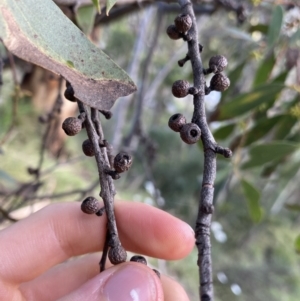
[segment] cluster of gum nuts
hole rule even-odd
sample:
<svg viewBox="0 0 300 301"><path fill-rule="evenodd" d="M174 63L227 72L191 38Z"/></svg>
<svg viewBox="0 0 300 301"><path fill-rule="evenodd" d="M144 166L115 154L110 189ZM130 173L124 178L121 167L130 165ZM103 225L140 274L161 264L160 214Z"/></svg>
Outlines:
<svg viewBox="0 0 300 301"><path fill-rule="evenodd" d="M111 164L114 169L113 171L107 172L115 179L120 178L119 174L129 170L132 164L132 157L125 152L120 152L115 156L111 156L110 160ZM74 136L80 132L84 127L86 117L84 113L82 113L77 117L69 117L65 119L61 127L68 136ZM82 151L86 156L93 157L95 154L94 148L92 143L89 139L85 139L82 144ZM67 83L67 88L64 94L66 98L71 101L75 102L78 100L74 96L74 91L71 85ZM106 146L110 150L112 146L105 141L101 141L103 142L99 142L100 147ZM105 142L106 144L102 143Z"/></svg>
<svg viewBox="0 0 300 301"><path fill-rule="evenodd" d="M81 209L84 213L89 214L95 214L100 217L103 213L105 207L101 207L100 203L96 198L89 196L91 197L88 197L83 201L81 205ZM121 246L119 249L118 245L116 248L111 248L108 254L108 256L112 264L119 264L120 262L124 262L126 259L126 252ZM147 261L146 260L143 256L139 255L135 255L131 257L130 261L132 262L136 262L147 265ZM155 269L152 270L157 274L157 275L160 279L160 272Z"/></svg>
<svg viewBox="0 0 300 301"><path fill-rule="evenodd" d="M209 87L205 87L205 95L209 94L213 90L221 92L225 91L230 86L230 79L221 73L227 65L227 59L221 55L216 55L210 58L208 69L203 69L204 76L210 73L214 73L214 75L211 79ZM188 144L193 144L200 140L201 135L201 131L197 124L193 123L187 123L185 118L182 114L178 113L170 117L168 124L173 131L180 133L180 136L183 141ZM174 23L168 27L166 31L169 37L174 40L182 39L185 41L189 41L193 38L189 33L193 23L189 14L181 14L175 18ZM199 93L198 89L196 87L192 87L188 81L184 80L176 80L172 87L172 93L175 97L180 98L186 97L188 94L195 95ZM191 58L187 53L186 57L178 62L179 66L182 67ZM199 44L199 52L202 52L202 46Z"/></svg>

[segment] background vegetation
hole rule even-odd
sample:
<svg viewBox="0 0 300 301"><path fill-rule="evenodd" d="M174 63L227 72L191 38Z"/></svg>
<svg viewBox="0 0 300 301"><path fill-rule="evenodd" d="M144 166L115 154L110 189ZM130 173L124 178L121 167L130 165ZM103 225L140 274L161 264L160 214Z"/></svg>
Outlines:
<svg viewBox="0 0 300 301"><path fill-rule="evenodd" d="M200 1L196 3L201 43L204 47L202 55L205 66L212 55L221 54L227 57L229 64L227 73L232 83L225 93L212 92L207 98L207 112L216 140L235 151L230 162L219 156L212 230L213 244L213 260L216 300L258 300L299 301L300 265L299 213L300 121L300 49L300 4L292 1L241 1L246 8L247 16L245 22L238 22L235 9L224 1ZM105 121L105 133L108 140L113 143L116 152L125 148L134 153L134 163L131 171L116 182L118 198L157 206L183 219L193 227L197 212L202 173L203 152L200 145L191 147L182 143L178 136L167 127L167 120L173 113L181 112L187 117L192 115L191 98L175 99L169 89L175 80L191 78L189 65L179 68L177 61L185 56L186 48L183 41L171 41L165 33L166 27L172 23L177 13L175 4L141 2L140 7L115 19L114 12L132 3L121 1L111 12L112 19L97 16L92 5L75 9L62 4L64 11L100 48L130 74L140 90L133 95L118 100L113 109L113 119ZM81 143L85 138L84 133L66 140L60 129L62 121L67 117L77 115L76 107L65 99L59 113L52 110L56 97L61 91L58 77L38 67L32 66L12 56L1 45L0 52L4 61L3 80L0 92L0 198L2 227L21 217L19 208L36 204L40 206L57 201L81 201L85 195L98 195L97 173L94 159L85 157L81 151ZM179 262L166 262L152 259L162 272L172 274L184 285L192 301L198 299L196 257L196 249L189 257Z"/></svg>

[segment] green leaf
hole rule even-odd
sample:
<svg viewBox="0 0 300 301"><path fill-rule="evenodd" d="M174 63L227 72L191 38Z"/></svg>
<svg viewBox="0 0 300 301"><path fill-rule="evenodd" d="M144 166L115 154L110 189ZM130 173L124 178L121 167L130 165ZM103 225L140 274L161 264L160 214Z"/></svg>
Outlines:
<svg viewBox="0 0 300 301"><path fill-rule="evenodd" d="M256 25L250 26L250 27L248 31L251 33L256 32L254 31L258 31L264 34L267 34L268 30L268 25L264 24L260 24L262 23Z"/></svg>
<svg viewBox="0 0 300 301"><path fill-rule="evenodd" d="M267 42L269 47L272 47L278 39L280 34L281 29L283 20L283 9L282 7L278 5L273 10L271 20L269 26L267 38Z"/></svg>
<svg viewBox="0 0 300 301"><path fill-rule="evenodd" d="M92 0L92 2L96 9L99 14L101 14L101 11L100 0Z"/></svg>
<svg viewBox="0 0 300 301"><path fill-rule="evenodd" d="M282 115L282 116L277 125L276 130L274 137L274 139L278 140L282 140L288 136L291 131L291 130L296 123L298 122L298 118L294 116L288 114L286 115Z"/></svg>
<svg viewBox="0 0 300 301"><path fill-rule="evenodd" d="M259 223L261 220L263 216L263 211L260 205L260 194L259 192L254 186L244 179L243 178L241 182L243 190L247 203L249 214L251 218L254 223Z"/></svg>
<svg viewBox="0 0 300 301"><path fill-rule="evenodd" d="M230 72L229 71L228 77L230 80L230 89L228 89L222 93L221 103L223 100L228 98L228 95L232 95L234 92L234 87L239 80L240 80L242 72L247 62L246 60L245 60L237 66Z"/></svg>
<svg viewBox="0 0 300 301"><path fill-rule="evenodd" d="M279 94L279 93L275 95L274 96L273 101L270 101L263 104L263 106L260 106L258 111L257 109L254 115L254 119L258 120L267 116L267 113L269 109L273 106ZM284 84L286 78L289 72L285 71L283 72L274 78L270 84Z"/></svg>
<svg viewBox="0 0 300 301"><path fill-rule="evenodd" d="M93 28L96 11L94 5L83 5L85 6L80 6L77 10L75 17L77 23L83 32L87 35L89 35L91 32Z"/></svg>
<svg viewBox="0 0 300 301"><path fill-rule="evenodd" d="M106 110L110 110L117 98L128 95L137 89L128 75L105 54L87 39L85 35L70 21L54 3L52 0L1 0L0 5L0 36L6 46L13 54L62 76L72 84L77 98L86 104L97 109Z"/></svg>
<svg viewBox="0 0 300 301"><path fill-rule="evenodd" d="M276 126L279 121L282 117L282 115L278 115L270 118L263 118L256 123L247 133L245 133L246 136L245 141L243 145L246 146L258 141L261 138L268 134L271 129Z"/></svg>
<svg viewBox="0 0 300 301"><path fill-rule="evenodd" d="M255 87L266 82L269 78L274 66L276 62L275 56L273 50L269 56L268 54L268 57L264 59L256 72L255 78L253 83L253 87Z"/></svg>
<svg viewBox="0 0 300 301"><path fill-rule="evenodd" d="M106 14L109 15L109 11L110 11L117 1L118 0L107 0L106 5Z"/></svg>
<svg viewBox="0 0 300 301"><path fill-rule="evenodd" d="M230 124L219 128L213 133L215 139L218 140L222 140L227 138L233 131L236 125L237 124Z"/></svg>
<svg viewBox="0 0 300 301"><path fill-rule="evenodd" d="M274 141L268 143L256 145L251 146L249 152L250 158L247 162L242 165L242 169L245 169L264 165L264 164L284 157L291 154L299 148L299 144L290 142L280 141Z"/></svg>
<svg viewBox="0 0 300 301"><path fill-rule="evenodd" d="M294 247L296 252L299 253L300 253L300 236L299 234L295 240L294 245Z"/></svg>
<svg viewBox="0 0 300 301"><path fill-rule="evenodd" d="M259 109L259 106L263 107L264 106L274 102L276 98L278 93L285 87L283 84L267 84L259 86L250 92L238 96L231 101L222 105L220 108L220 112L217 120L224 120L237 117L238 116L246 113L253 109Z"/></svg>
<svg viewBox="0 0 300 301"><path fill-rule="evenodd" d="M300 212L300 204L285 204L285 208L289 209L288 210Z"/></svg>

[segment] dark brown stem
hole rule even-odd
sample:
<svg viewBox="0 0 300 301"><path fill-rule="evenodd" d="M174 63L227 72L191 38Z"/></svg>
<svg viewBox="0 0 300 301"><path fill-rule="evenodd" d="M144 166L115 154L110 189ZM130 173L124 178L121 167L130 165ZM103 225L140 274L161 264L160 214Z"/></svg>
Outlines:
<svg viewBox="0 0 300 301"><path fill-rule="evenodd" d="M98 171L100 185L101 187L100 196L103 200L106 212L107 220L107 229L109 237L109 242L105 242L111 247L115 247L121 244L119 239L114 211L114 200L115 190L112 178L105 171L110 169L110 164L107 155L105 147L99 147L99 140L103 141L104 139L98 111L94 109L91 109L91 116L86 107L78 100L78 104L80 112L85 112L86 115L85 126L89 139L93 144ZM103 257L106 256L105 251L100 263L105 261Z"/></svg>
<svg viewBox="0 0 300 301"><path fill-rule="evenodd" d="M210 233L211 221L213 210L214 183L216 176L216 153L220 153L227 157L231 155L230 150L226 151L217 145L207 123L204 100L206 89L203 65L201 59L198 41L198 35L194 11L190 0L178 0L182 14L189 14L193 21L193 24L189 32L191 39L188 43L188 56L191 62L193 72L194 86L199 92L194 97L194 110L192 122L197 124L201 130L201 137L204 149L204 164L203 179L200 197L199 207L195 231L196 243L198 250L198 261L200 281L199 293L201 301L213 301L214 297L213 294L211 248Z"/></svg>
<svg viewBox="0 0 300 301"><path fill-rule="evenodd" d="M110 237L108 229L106 232L106 236L105 243L104 245L101 259L99 263L100 268L100 272L104 271L105 270L105 266L107 258L109 247L109 243Z"/></svg>

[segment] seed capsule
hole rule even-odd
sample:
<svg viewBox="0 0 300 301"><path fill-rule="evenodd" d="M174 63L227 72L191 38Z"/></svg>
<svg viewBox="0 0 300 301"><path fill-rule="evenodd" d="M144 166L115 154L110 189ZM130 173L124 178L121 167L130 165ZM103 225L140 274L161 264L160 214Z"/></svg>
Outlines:
<svg viewBox="0 0 300 301"><path fill-rule="evenodd" d="M68 136L73 136L77 134L81 131L82 127L83 120L73 117L69 117L63 122L62 127L63 129Z"/></svg>
<svg viewBox="0 0 300 301"><path fill-rule="evenodd" d="M185 33L190 30L190 29L192 25L192 21L191 17L187 14L182 14L178 16L177 16L174 21L176 28L179 32L184 33Z"/></svg>
<svg viewBox="0 0 300 301"><path fill-rule="evenodd" d="M189 144L193 144L200 140L201 135L201 131L197 124L191 123L186 123L182 128L180 132L181 139L186 143Z"/></svg>
<svg viewBox="0 0 300 301"><path fill-rule="evenodd" d="M160 272L158 270L154 269L153 268L153 273L154 271L156 275L160 278L161 278Z"/></svg>
<svg viewBox="0 0 300 301"><path fill-rule="evenodd" d="M210 86L211 90L219 91L222 92L226 90L227 90L230 85L230 81L228 77L220 73L216 73L212 78L210 82Z"/></svg>
<svg viewBox="0 0 300 301"><path fill-rule="evenodd" d="M215 73L219 73L223 71L226 67L228 63L226 58L223 56L221 55L217 55L212 57L211 58L209 62L209 68Z"/></svg>
<svg viewBox="0 0 300 301"><path fill-rule="evenodd" d="M185 80L178 80L174 82L172 88L172 93L175 97L180 98L182 98L188 95L189 94L189 90L190 86L189 82Z"/></svg>
<svg viewBox="0 0 300 301"><path fill-rule="evenodd" d="M124 248L120 244L115 247L110 248L108 253L108 257L112 264L116 265L126 261L127 255L127 254Z"/></svg>
<svg viewBox="0 0 300 301"><path fill-rule="evenodd" d="M186 119L182 114L179 113L172 115L169 120L168 125L172 130L176 132L180 132L180 131L185 123L186 125Z"/></svg>
<svg viewBox="0 0 300 301"><path fill-rule="evenodd" d="M91 196L89 196L83 201L81 205L81 209L84 213L89 214L94 214L99 211L100 207L100 204L97 199Z"/></svg>
<svg viewBox="0 0 300 301"><path fill-rule="evenodd" d="M85 155L91 157L95 155L94 149L93 145L89 139L86 139L82 144L82 150Z"/></svg>
<svg viewBox="0 0 300 301"><path fill-rule="evenodd" d="M175 25L169 25L166 31L166 32L170 39L177 40L181 38L181 35L176 28Z"/></svg>
<svg viewBox="0 0 300 301"><path fill-rule="evenodd" d="M132 256L130 260L130 261L135 262L141 263L147 265L147 261L146 260L143 256L137 255L133 256Z"/></svg>
<svg viewBox="0 0 300 301"><path fill-rule="evenodd" d="M68 83L67 82L67 86L66 89L64 93L65 98L69 100L69 101L76 102L77 100L74 95L74 90L72 86Z"/></svg>
<svg viewBox="0 0 300 301"><path fill-rule="evenodd" d="M113 166L116 172L121 173L129 170L132 164L132 156L131 156L125 152L120 152L119 155L118 153L114 159L114 161Z"/></svg>

